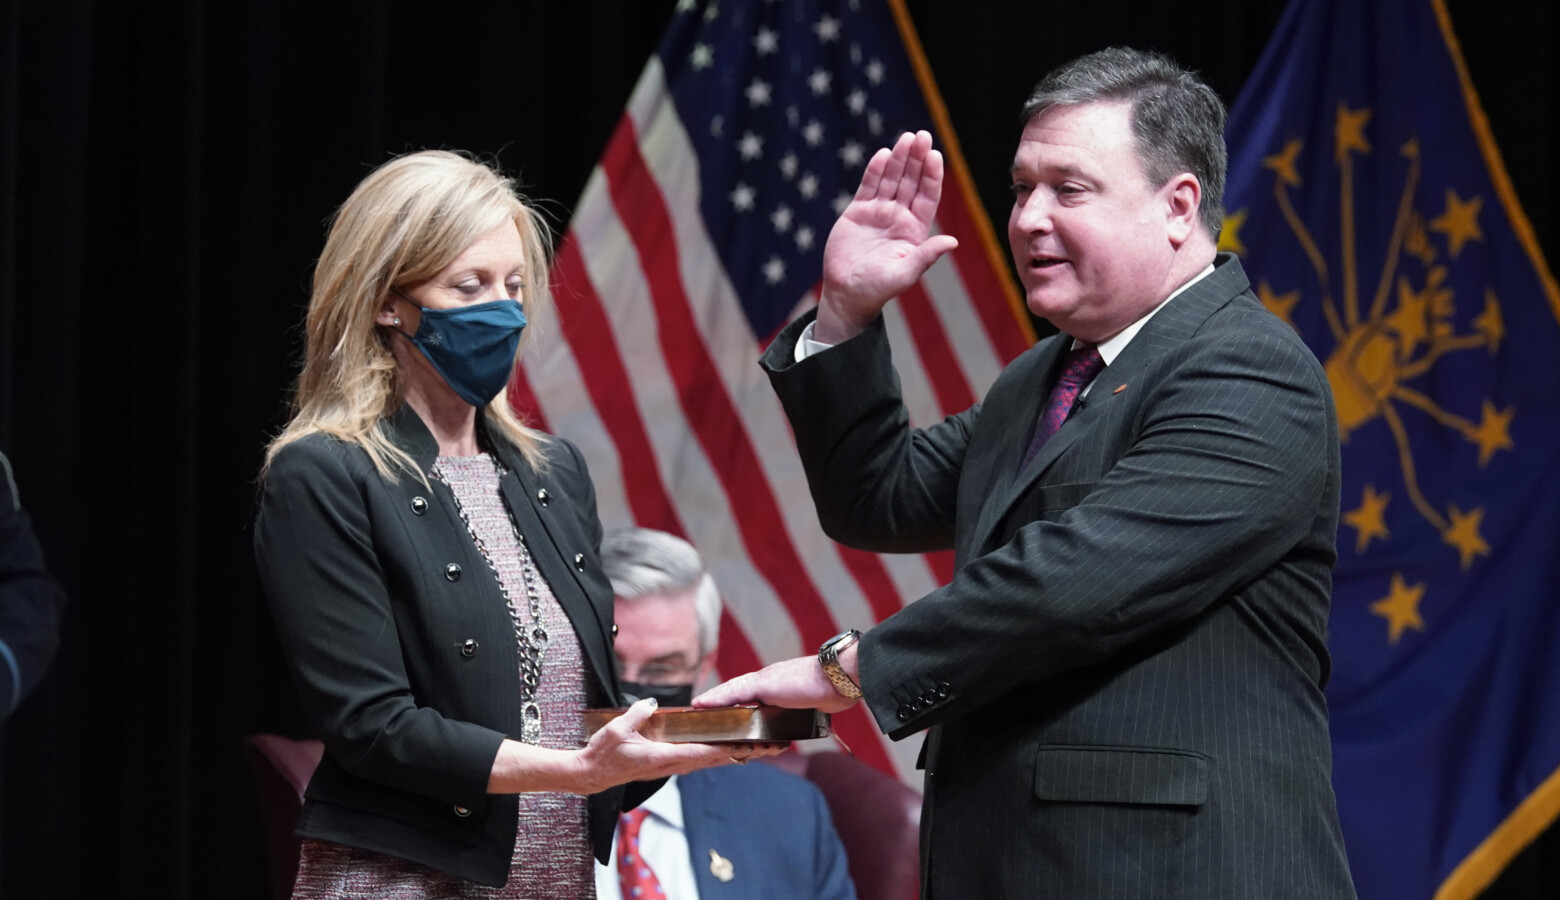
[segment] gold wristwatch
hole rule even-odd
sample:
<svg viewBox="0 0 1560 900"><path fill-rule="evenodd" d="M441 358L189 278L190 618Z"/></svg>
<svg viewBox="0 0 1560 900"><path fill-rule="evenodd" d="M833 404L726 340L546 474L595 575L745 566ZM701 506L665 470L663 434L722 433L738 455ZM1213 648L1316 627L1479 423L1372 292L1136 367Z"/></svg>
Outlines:
<svg viewBox="0 0 1560 900"><path fill-rule="evenodd" d="M839 663L839 654L857 642L861 636L861 631L854 629L849 629L831 638L823 643L818 652L818 660L824 672L840 695L855 701L863 696L861 689L849 676Z"/></svg>

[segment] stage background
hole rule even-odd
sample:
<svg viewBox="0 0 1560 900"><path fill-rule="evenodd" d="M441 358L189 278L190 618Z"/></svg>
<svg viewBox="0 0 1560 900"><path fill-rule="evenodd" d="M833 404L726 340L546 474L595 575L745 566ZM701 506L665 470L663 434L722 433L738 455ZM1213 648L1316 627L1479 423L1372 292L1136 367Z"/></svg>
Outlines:
<svg viewBox="0 0 1560 900"><path fill-rule="evenodd" d="M447 3L364 2L0 0L0 436L53 568L71 595L62 652L49 678L0 734L0 897L261 898L264 894L261 844L251 786L238 749L246 731L302 732L254 573L250 547L255 475L267 437L282 425L286 393L301 351L300 321L326 218L371 166L402 150L441 146L494 154L552 212L560 231L674 5L672 0ZM1282 10L1281 2L950 3L908 2L980 192L999 233L1007 211L1006 173L1016 135L1016 111L1032 83L1054 64L1109 43L1156 47L1195 67L1232 103ZM1484 3L1456 0L1447 4L1509 170L1552 268L1556 266L1555 123L1560 120L1560 74L1553 59L1560 17L1549 4L1524 4L1495 17ZM1546 897L1560 876L1553 828L1485 896Z"/></svg>

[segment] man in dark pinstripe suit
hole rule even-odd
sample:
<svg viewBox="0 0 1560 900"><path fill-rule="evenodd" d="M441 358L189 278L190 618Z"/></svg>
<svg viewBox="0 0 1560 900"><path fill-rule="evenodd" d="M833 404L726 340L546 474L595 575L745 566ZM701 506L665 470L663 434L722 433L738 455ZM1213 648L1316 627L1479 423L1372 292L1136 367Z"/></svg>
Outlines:
<svg viewBox="0 0 1560 900"><path fill-rule="evenodd" d="M1007 231L1029 308L1062 330L1012 362L980 405L926 429L909 428L878 312L956 242L929 231L942 183L942 161L927 134L907 135L872 159L857 194L828 239L820 310L783 331L762 359L793 424L822 524L841 543L888 553L955 548L956 578L860 636L848 631L819 652L741 677L699 699L702 706L747 701L842 710L863 698L882 729L896 739L926 727L923 897L1352 898L1333 794L1324 687L1330 670L1325 634L1339 499L1339 439L1324 370L1293 331L1256 301L1236 257L1216 254L1225 168L1223 104L1200 80L1159 55L1107 49L1048 74L1026 106L1012 170L1014 204Z"/></svg>

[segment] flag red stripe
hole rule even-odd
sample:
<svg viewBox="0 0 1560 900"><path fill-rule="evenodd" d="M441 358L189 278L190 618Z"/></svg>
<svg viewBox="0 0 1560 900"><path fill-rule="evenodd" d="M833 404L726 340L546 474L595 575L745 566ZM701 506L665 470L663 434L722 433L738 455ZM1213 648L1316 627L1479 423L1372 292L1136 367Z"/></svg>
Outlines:
<svg viewBox="0 0 1560 900"><path fill-rule="evenodd" d="M786 603L806 642L824 640L835 628L833 618L796 553L756 455L706 345L696 338L700 333L685 291L675 241L675 230L659 188L640 157L632 121L625 116L601 161L610 197L637 252L658 320L658 337L685 419L706 453L714 473L727 496L750 560Z"/></svg>
<svg viewBox="0 0 1560 900"><path fill-rule="evenodd" d="M951 190L946 190L941 198L936 219L945 232L958 238L963 249L974 257L956 267L971 302L982 322L996 354L1003 363L1009 362L1029 347L1029 341L1007 301L1007 292L996 270L983 264L984 254L980 253L981 242L962 191L950 181Z"/></svg>
<svg viewBox="0 0 1560 900"><path fill-rule="evenodd" d="M579 363L579 370L603 425L617 447L627 504L640 525L684 535L675 507L655 465L655 457L648 434L634 404L629 378L614 344L613 335L600 300L590 282L577 242L570 237L561 243L553 269L561 329Z"/></svg>
<svg viewBox="0 0 1560 900"><path fill-rule="evenodd" d="M703 447L733 508L743 513L734 517L750 561L777 591L806 643L821 642L837 627L789 538L776 500L738 414L704 342L685 338L700 334L684 286L674 239L676 233L661 192L639 155L632 120L624 116L601 161L609 195L635 247L657 314L659 340L686 420ZM894 771L877 730L859 717L843 717L838 725L841 735L864 761L884 771Z"/></svg>
<svg viewBox="0 0 1560 900"><path fill-rule="evenodd" d="M536 398L532 387L523 367L516 365L507 388L507 398L511 409L527 426L543 431L550 431L546 418Z"/></svg>
<svg viewBox="0 0 1560 900"><path fill-rule="evenodd" d="M924 558L935 579L939 585L946 585L953 579L955 570L954 561L954 553L951 549L924 554Z"/></svg>
<svg viewBox="0 0 1560 900"><path fill-rule="evenodd" d="M940 319L932 307L931 300L921 283L917 283L900 296L899 301L905 322L943 415L949 415L963 411L973 405L976 399L959 363L957 355L948 341Z"/></svg>

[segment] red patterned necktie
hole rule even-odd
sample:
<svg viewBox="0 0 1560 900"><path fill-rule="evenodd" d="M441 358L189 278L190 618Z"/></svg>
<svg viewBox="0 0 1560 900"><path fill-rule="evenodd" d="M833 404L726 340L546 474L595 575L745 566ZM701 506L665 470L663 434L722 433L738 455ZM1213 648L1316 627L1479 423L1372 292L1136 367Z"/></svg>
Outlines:
<svg viewBox="0 0 1560 900"><path fill-rule="evenodd" d="M639 848L639 835L648 811L642 807L623 814L620 821L617 845L617 865L621 893L624 900L654 900L665 897L662 887L648 864L641 858Z"/></svg>
<svg viewBox="0 0 1560 900"><path fill-rule="evenodd" d="M1072 411L1081 392L1098 374L1104 367L1104 362L1095 346L1083 345L1071 350L1064 359L1059 381L1050 393L1020 467L1020 472L1029 464L1044 443L1060 429Z"/></svg>

